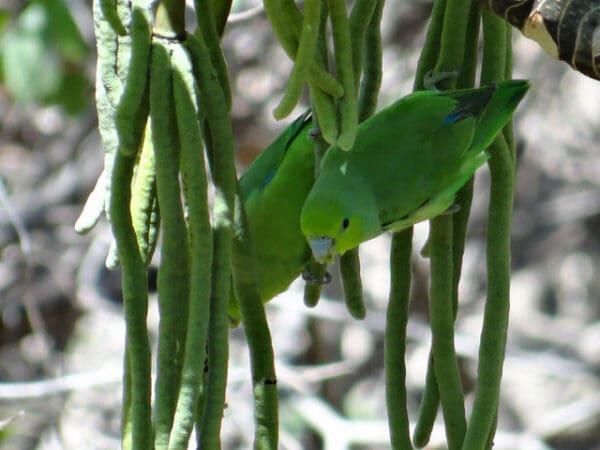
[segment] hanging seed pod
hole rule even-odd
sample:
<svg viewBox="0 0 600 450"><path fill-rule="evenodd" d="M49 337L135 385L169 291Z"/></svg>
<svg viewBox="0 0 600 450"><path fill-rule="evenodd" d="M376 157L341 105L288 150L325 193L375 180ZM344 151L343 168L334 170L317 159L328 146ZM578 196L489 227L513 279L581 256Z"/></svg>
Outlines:
<svg viewBox="0 0 600 450"><path fill-rule="evenodd" d="M525 36L536 41L552 56L565 62L582 73L592 78L600 80L600 4L595 0L484 0L494 13L502 17L514 26L520 29Z"/></svg>

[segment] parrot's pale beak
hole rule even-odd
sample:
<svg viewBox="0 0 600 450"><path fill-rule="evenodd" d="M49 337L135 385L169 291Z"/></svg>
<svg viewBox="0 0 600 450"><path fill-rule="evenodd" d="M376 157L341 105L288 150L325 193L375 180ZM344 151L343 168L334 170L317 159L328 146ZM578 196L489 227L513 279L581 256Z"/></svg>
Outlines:
<svg viewBox="0 0 600 450"><path fill-rule="evenodd" d="M309 245L312 251L314 257L317 262L327 262L332 259L333 238L325 236L321 237L313 237L309 238Z"/></svg>

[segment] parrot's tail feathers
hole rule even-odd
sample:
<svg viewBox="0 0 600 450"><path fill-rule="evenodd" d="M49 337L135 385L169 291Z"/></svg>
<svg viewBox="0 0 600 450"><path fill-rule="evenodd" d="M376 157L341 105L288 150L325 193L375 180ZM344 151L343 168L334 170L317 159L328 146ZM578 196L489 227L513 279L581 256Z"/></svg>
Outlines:
<svg viewBox="0 0 600 450"><path fill-rule="evenodd" d="M443 93L444 96L452 98L456 101L456 106L444 119L444 124L452 124L470 117L480 117L485 110L494 94L496 89L495 85L489 85L480 89L469 89Z"/></svg>
<svg viewBox="0 0 600 450"><path fill-rule="evenodd" d="M484 151L492 143L496 136L510 119L517 107L529 88L529 82L526 80L506 80L501 82L490 84L490 88L493 89L493 94L490 99L477 124L469 152L478 153Z"/></svg>

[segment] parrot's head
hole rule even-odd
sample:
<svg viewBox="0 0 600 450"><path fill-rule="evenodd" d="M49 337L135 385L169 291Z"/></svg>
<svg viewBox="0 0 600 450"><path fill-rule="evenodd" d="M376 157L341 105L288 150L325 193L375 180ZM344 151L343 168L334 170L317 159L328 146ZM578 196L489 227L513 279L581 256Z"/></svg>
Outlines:
<svg viewBox="0 0 600 450"><path fill-rule="evenodd" d="M313 255L318 262L331 262L335 253L341 255L363 242L376 236L381 233L381 229L378 210L369 186L358 181L354 182L346 177L337 179L335 183L330 183L330 177L320 177L309 194L301 212L301 228L311 248Z"/></svg>

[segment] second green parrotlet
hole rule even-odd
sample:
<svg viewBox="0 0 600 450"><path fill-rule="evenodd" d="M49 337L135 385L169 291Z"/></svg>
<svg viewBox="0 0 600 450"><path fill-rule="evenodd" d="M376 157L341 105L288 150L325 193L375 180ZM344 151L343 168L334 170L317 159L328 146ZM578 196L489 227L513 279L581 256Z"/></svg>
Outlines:
<svg viewBox="0 0 600 450"><path fill-rule="evenodd" d="M313 149L313 140L308 136L313 123L308 112L303 114L284 130L282 134L255 159L239 180L240 189L248 220L250 235L257 263L256 269L261 299L266 302L285 290L302 271L310 258L310 249L300 229L300 210L314 182L315 159ZM230 317L234 322L240 319L237 304L233 295L229 310Z"/></svg>
<svg viewBox="0 0 600 450"><path fill-rule="evenodd" d="M341 254L388 230L397 231L441 214L452 206L457 192L489 157L485 151L510 118L529 87L529 82L521 80L507 80L477 89L441 92L437 91L419 91L401 99L360 124L354 146L347 152L334 145L328 149L321 163L320 173L303 206L300 219L302 230L317 261L325 262L332 261L334 253Z"/></svg>

